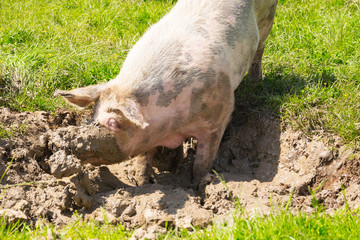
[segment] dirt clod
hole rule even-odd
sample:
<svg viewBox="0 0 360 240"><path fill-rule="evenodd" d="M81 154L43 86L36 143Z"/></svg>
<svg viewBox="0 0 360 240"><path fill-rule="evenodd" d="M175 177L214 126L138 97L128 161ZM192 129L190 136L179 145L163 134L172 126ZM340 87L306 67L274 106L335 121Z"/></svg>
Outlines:
<svg viewBox="0 0 360 240"><path fill-rule="evenodd" d="M59 128L49 136L48 146L52 152L63 151L74 154L80 159L83 164L88 163L95 165L119 163L120 162L127 158L119 149L114 136L106 128L98 126L94 124L89 125L71 126Z"/></svg>
<svg viewBox="0 0 360 240"><path fill-rule="evenodd" d="M21 211L19 211L11 209L1 209L0 212L1 219L5 221L7 225L8 224L14 224L19 221L21 222L25 222L27 219L27 218L26 214ZM2 221L1 223L3 223Z"/></svg>
<svg viewBox="0 0 360 240"><path fill-rule="evenodd" d="M81 172L81 164L79 159L75 156L70 154L68 156L64 150L60 150L51 155L47 161L47 165L48 164L50 169L50 173L57 178L67 177Z"/></svg>
<svg viewBox="0 0 360 240"><path fill-rule="evenodd" d="M120 223L129 228L137 228L132 239L148 238L153 239L167 227L182 227L191 229L192 226L207 227L215 219L227 219L234 208L234 202L239 203L249 213L270 213L273 206L287 201L293 191L291 208L310 212L314 210L312 193L316 195L317 201L325 207L327 213L347 204L352 210L360 206L360 163L359 156L343 147L339 138L322 133L311 138L286 126L281 126L279 119L266 113L250 113L236 114L225 134L214 167L215 174L210 172L202 181L197 191L191 183L191 165L195 154L196 140L192 139L184 145L184 149L169 150L161 147L156 154L153 171L149 173L142 155L126 162L111 133L105 129L94 124L86 124L88 116L74 112L59 111L54 116L45 112L33 112L17 113L5 108L0 108L0 127L11 133L0 138L0 176L5 175L1 181L0 216L6 215L10 219L20 219L36 224L44 220L59 226L66 224L72 217L75 210L86 219L94 219L99 222Z"/></svg>

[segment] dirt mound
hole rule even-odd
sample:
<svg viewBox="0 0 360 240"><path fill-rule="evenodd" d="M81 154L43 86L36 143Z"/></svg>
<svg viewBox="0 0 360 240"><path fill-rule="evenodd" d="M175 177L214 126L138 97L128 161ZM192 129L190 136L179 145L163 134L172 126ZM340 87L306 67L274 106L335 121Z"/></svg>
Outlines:
<svg viewBox="0 0 360 240"><path fill-rule="evenodd" d="M4 133L0 142L0 175L5 174L1 182L1 214L6 214L15 219L22 219L32 224L43 218L59 226L66 224L72 217L75 210L88 219L93 218L98 221L120 222L127 227L142 227L135 232L134 238L146 237L153 238L155 233L164 231L166 227L176 227L206 226L216 219L225 219L234 208L233 198L237 198L248 212L269 213L273 205L287 201L292 193L292 209L301 209L305 211L313 211L311 189L317 189L316 194L317 200L330 212L344 205L343 189L350 208L360 207L360 161L352 152L341 146L339 139L323 135L310 138L287 127L282 126L278 118L265 113L246 113L236 114L225 133L214 169L226 182L227 187L213 174L209 174L203 179L198 191L191 187L191 166L194 156L195 141L186 143L183 149L170 150L159 147L156 157L154 172L149 184L149 174L144 163L144 157L140 156L131 160L111 165L94 166L106 159L116 163L120 154L110 135L101 133L104 137L100 142L90 137L96 135L99 128L86 124L90 114L60 111L54 115L44 112L32 112L16 113L4 108L0 108L0 127Z"/></svg>

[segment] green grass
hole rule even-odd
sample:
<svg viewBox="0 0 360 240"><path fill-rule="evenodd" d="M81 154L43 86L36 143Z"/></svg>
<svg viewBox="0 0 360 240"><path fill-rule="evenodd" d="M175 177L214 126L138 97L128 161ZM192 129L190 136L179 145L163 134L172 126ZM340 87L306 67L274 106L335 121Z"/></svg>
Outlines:
<svg viewBox="0 0 360 240"><path fill-rule="evenodd" d="M13 137L13 131L14 133L13 129L11 130L10 130L4 127L0 124L0 139L9 139Z"/></svg>
<svg viewBox="0 0 360 240"><path fill-rule="evenodd" d="M64 103L51 97L56 88L65 89L87 85L109 80L117 75L128 51L149 26L159 20L172 6L171 1L148 1L144 3L135 3L131 1L101 0L81 0L77 1L69 0L54 1L22 0L1 0L0 5L0 88L0 104L15 110L39 110L53 111Z"/></svg>
<svg viewBox="0 0 360 240"><path fill-rule="evenodd" d="M351 212L346 210L340 210L332 215L327 215L320 211L309 215L299 212L293 215L284 209L280 211L276 211L272 214L265 216L256 215L251 217L245 212L238 210L231 220L226 223L217 223L205 229L175 229L169 230L167 234L159 236L159 239L211 239L218 240L222 239L226 240L233 239L295 239L299 240L322 239L326 240L333 239L360 239L360 211ZM110 223L98 224L93 221L85 222L80 220L73 222L62 228L56 229L51 225L37 225L32 228L25 224L15 224L11 226L0 225L0 239L4 240L23 239L40 239L44 236L46 240L51 236L61 239L127 239L131 237L132 232L126 231L121 225L115 226L108 224Z"/></svg>
<svg viewBox="0 0 360 240"><path fill-rule="evenodd" d="M273 29L268 40L263 61L265 77L264 81L258 86L246 81L239 89L238 94L240 101L245 101L260 107L270 108L280 114L283 120L310 134L315 130L323 130L339 135L347 142L358 143L360 134L360 93L359 89L360 75L360 2L353 0L309 0L305 1L299 0L280 0Z"/></svg>
<svg viewBox="0 0 360 240"><path fill-rule="evenodd" d="M30 227L24 223L17 222L11 225L1 224L0 227L0 239L4 240L37 239L104 239L108 240L112 239L116 240L123 239L127 239L131 236L132 232L125 230L121 225L115 226L108 223L100 224L96 223L93 221L84 222L84 221L79 220L69 223L67 226L60 229L57 229L53 226L49 224L39 224L34 227Z"/></svg>
<svg viewBox="0 0 360 240"><path fill-rule="evenodd" d="M205 230L199 230L192 232L186 230L174 231L159 239L195 239L199 240L204 239L208 240L249 239L267 239L271 240L280 239L295 239L299 240L322 239L326 240L333 239L360 239L360 215L352 215L341 210L332 216L323 214L317 214L307 215L303 213L291 214L284 212L277 214L273 214L266 216L261 216L249 217L245 215L234 217L232 224L220 224L214 225Z"/></svg>
<svg viewBox="0 0 360 240"><path fill-rule="evenodd" d="M3 139L11 139L16 136L25 136L28 131L28 126L24 123L20 124L20 126L13 126L7 127L0 123L0 140Z"/></svg>

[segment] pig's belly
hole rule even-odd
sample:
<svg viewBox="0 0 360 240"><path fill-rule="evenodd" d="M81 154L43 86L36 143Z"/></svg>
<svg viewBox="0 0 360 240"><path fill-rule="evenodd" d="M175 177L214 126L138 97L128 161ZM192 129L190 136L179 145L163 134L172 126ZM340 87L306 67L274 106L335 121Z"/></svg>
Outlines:
<svg viewBox="0 0 360 240"><path fill-rule="evenodd" d="M157 146L162 146L173 149L181 145L187 138L187 136L180 134L174 134L169 136L168 136L160 141L158 142Z"/></svg>

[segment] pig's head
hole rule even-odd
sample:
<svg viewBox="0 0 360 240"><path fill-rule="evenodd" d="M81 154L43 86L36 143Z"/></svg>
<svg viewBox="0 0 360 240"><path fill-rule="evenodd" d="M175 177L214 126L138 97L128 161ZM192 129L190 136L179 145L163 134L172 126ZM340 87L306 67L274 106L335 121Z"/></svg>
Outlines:
<svg viewBox="0 0 360 240"><path fill-rule="evenodd" d="M59 95L63 97L72 104L80 108L83 108L93 103L95 103L93 117L93 121L100 123L100 125L104 126L113 133L120 150L127 156L131 156L134 154L138 154L138 149L135 149L136 142L148 126L148 124L145 119L140 105L124 92L117 88L119 87L115 85L109 84L102 84L79 88L68 91L57 90L54 94L55 96Z"/></svg>

